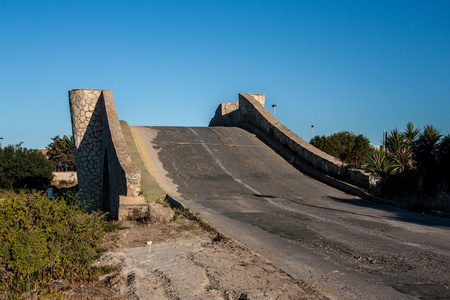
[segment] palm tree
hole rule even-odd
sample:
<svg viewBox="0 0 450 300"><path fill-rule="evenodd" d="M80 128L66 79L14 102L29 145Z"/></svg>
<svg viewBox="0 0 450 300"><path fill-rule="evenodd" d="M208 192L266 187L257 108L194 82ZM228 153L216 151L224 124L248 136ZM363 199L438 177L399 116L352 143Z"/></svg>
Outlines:
<svg viewBox="0 0 450 300"><path fill-rule="evenodd" d="M366 157L366 169L370 171L374 172L381 176L383 180L387 181L386 180L389 176L393 174L393 165L391 161L384 151L380 149L371 149Z"/></svg>
<svg viewBox="0 0 450 300"><path fill-rule="evenodd" d="M412 149L420 133L420 129L418 128L414 128L414 126L411 121L406 124L406 128L404 132L405 137L408 144Z"/></svg>
<svg viewBox="0 0 450 300"><path fill-rule="evenodd" d="M400 132L396 129L393 129L387 138L386 143L389 158L391 158L393 165L393 173L403 173L404 171L412 168L414 163L413 158L413 152L411 147L408 141L407 133L405 131L404 133Z"/></svg>
<svg viewBox="0 0 450 300"><path fill-rule="evenodd" d="M417 166L420 173L423 179L425 186L432 188L437 182L437 178L439 177L438 170L439 155L440 145L440 141L442 137L441 131L432 125L425 125L417 140L416 144L416 148Z"/></svg>
<svg viewBox="0 0 450 300"><path fill-rule="evenodd" d="M436 128L432 125L425 125L422 132L419 136L417 140L417 146L418 164L424 164L431 163L437 161L439 152L439 143L443 135L440 130Z"/></svg>

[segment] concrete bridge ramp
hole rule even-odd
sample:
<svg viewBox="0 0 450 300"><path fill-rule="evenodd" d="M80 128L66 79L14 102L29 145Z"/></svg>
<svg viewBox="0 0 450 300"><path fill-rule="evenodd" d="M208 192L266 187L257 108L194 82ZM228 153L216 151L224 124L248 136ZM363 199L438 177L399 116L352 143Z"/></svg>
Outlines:
<svg viewBox="0 0 450 300"><path fill-rule="evenodd" d="M217 226L221 232L236 239L271 261L294 277L318 285L324 292L341 299L399 299L438 298L448 295L450 284L450 221L376 205L328 186L300 172L254 135L240 128L233 127L134 127L155 174L168 193L184 205L202 214L203 218Z"/></svg>
<svg viewBox="0 0 450 300"><path fill-rule="evenodd" d="M281 124L264 108L264 96L257 94L240 94L237 102L224 103L220 105L209 127L133 127L134 139L128 138L128 144L135 140L147 165L139 169L133 161L118 120L111 92L106 90L74 90L70 92L72 120L76 145L77 164L86 178L78 178L79 183L84 183L94 197L97 208L107 208L116 215L133 206L145 205L145 198L141 196L142 174L152 174L161 187L173 198L195 211L225 234L237 240L271 261L292 276L313 284L326 293L340 299L448 299L450 288L450 220L437 218L420 214L377 205L363 200L353 194L368 195L362 188L370 188L370 183L377 181L372 174L348 168L339 161L314 148ZM353 193L347 194L299 172L297 168L313 176L330 182Z"/></svg>

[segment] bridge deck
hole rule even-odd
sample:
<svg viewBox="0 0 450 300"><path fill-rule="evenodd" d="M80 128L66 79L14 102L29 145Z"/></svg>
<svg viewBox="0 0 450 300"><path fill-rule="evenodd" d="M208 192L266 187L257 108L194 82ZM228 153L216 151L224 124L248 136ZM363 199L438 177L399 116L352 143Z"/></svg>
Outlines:
<svg viewBox="0 0 450 300"><path fill-rule="evenodd" d="M196 128L166 127L134 127L159 180L168 192L195 211L201 212L203 217L217 226L221 231L253 249L295 277L318 284L327 291L341 298L378 299L408 299L412 297L436 297L448 295L450 284L450 221L372 204L324 185L299 172L254 136L241 129L228 127Z"/></svg>

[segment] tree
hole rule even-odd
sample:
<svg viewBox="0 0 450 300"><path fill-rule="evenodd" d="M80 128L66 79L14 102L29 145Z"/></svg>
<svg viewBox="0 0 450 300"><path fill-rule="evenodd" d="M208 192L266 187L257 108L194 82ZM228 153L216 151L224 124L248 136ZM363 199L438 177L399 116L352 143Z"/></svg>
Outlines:
<svg viewBox="0 0 450 300"><path fill-rule="evenodd" d="M353 156L355 159L355 165L359 167L363 164L366 156L370 151L372 148L370 141L367 138L360 134L360 135L356 136L355 139L354 146L352 150L353 152Z"/></svg>
<svg viewBox="0 0 450 300"><path fill-rule="evenodd" d="M54 166L52 162L47 159L44 155L34 150L21 147L21 143L16 145L9 145L2 149L0 149L0 188L12 189L25 188L36 189L43 188L49 185L53 177L53 173Z"/></svg>
<svg viewBox="0 0 450 300"><path fill-rule="evenodd" d="M418 162L421 165L427 165L434 164L438 161L439 149L440 141L443 135L440 130L436 128L432 125L425 125L422 132L419 136L417 140L417 147L416 147Z"/></svg>
<svg viewBox="0 0 450 300"><path fill-rule="evenodd" d="M56 170L61 171L76 171L75 158L75 149L73 136L68 136L64 135L61 139L59 135L51 139L54 141L45 148L48 150L48 156L51 161L55 162Z"/></svg>
<svg viewBox="0 0 450 300"><path fill-rule="evenodd" d="M415 128L411 121L406 124L406 127L404 133L405 138L408 145L411 149L414 149L415 144L420 133L420 129L419 128Z"/></svg>
<svg viewBox="0 0 450 300"><path fill-rule="evenodd" d="M443 136L440 130L436 128L432 125L425 125L417 140L416 145L417 168L421 175L423 179L424 185L427 188L433 188L433 186L437 184L439 174L438 170L440 169L439 164L440 148L441 150L440 144L442 136Z"/></svg>
<svg viewBox="0 0 450 300"><path fill-rule="evenodd" d="M331 144L331 140L330 138L323 135L322 136L316 135L310 140L310 144L311 144L317 148L327 153L336 157L338 156L334 155L334 150Z"/></svg>
<svg viewBox="0 0 450 300"><path fill-rule="evenodd" d="M343 161L353 166L361 166L363 159L371 148L370 143L368 139L362 135L356 136L354 133L346 131L342 131L328 136L316 136L309 142L314 146L327 153L342 160Z"/></svg>

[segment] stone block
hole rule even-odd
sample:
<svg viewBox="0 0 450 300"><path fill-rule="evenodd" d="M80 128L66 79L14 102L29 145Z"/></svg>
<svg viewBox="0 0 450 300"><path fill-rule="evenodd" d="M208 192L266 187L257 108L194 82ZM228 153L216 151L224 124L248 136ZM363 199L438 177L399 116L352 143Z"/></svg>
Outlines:
<svg viewBox="0 0 450 300"><path fill-rule="evenodd" d="M118 219L119 221L124 220L136 219L149 217L149 209L148 205L120 205L118 211Z"/></svg>
<svg viewBox="0 0 450 300"><path fill-rule="evenodd" d="M119 205L131 205L146 204L145 200L143 196L128 196L120 195L119 198Z"/></svg>
<svg viewBox="0 0 450 300"><path fill-rule="evenodd" d="M171 221L174 217L175 213L174 212L170 207L171 206L163 204L157 203L150 203L149 206L149 213L150 221L154 223L167 223Z"/></svg>

